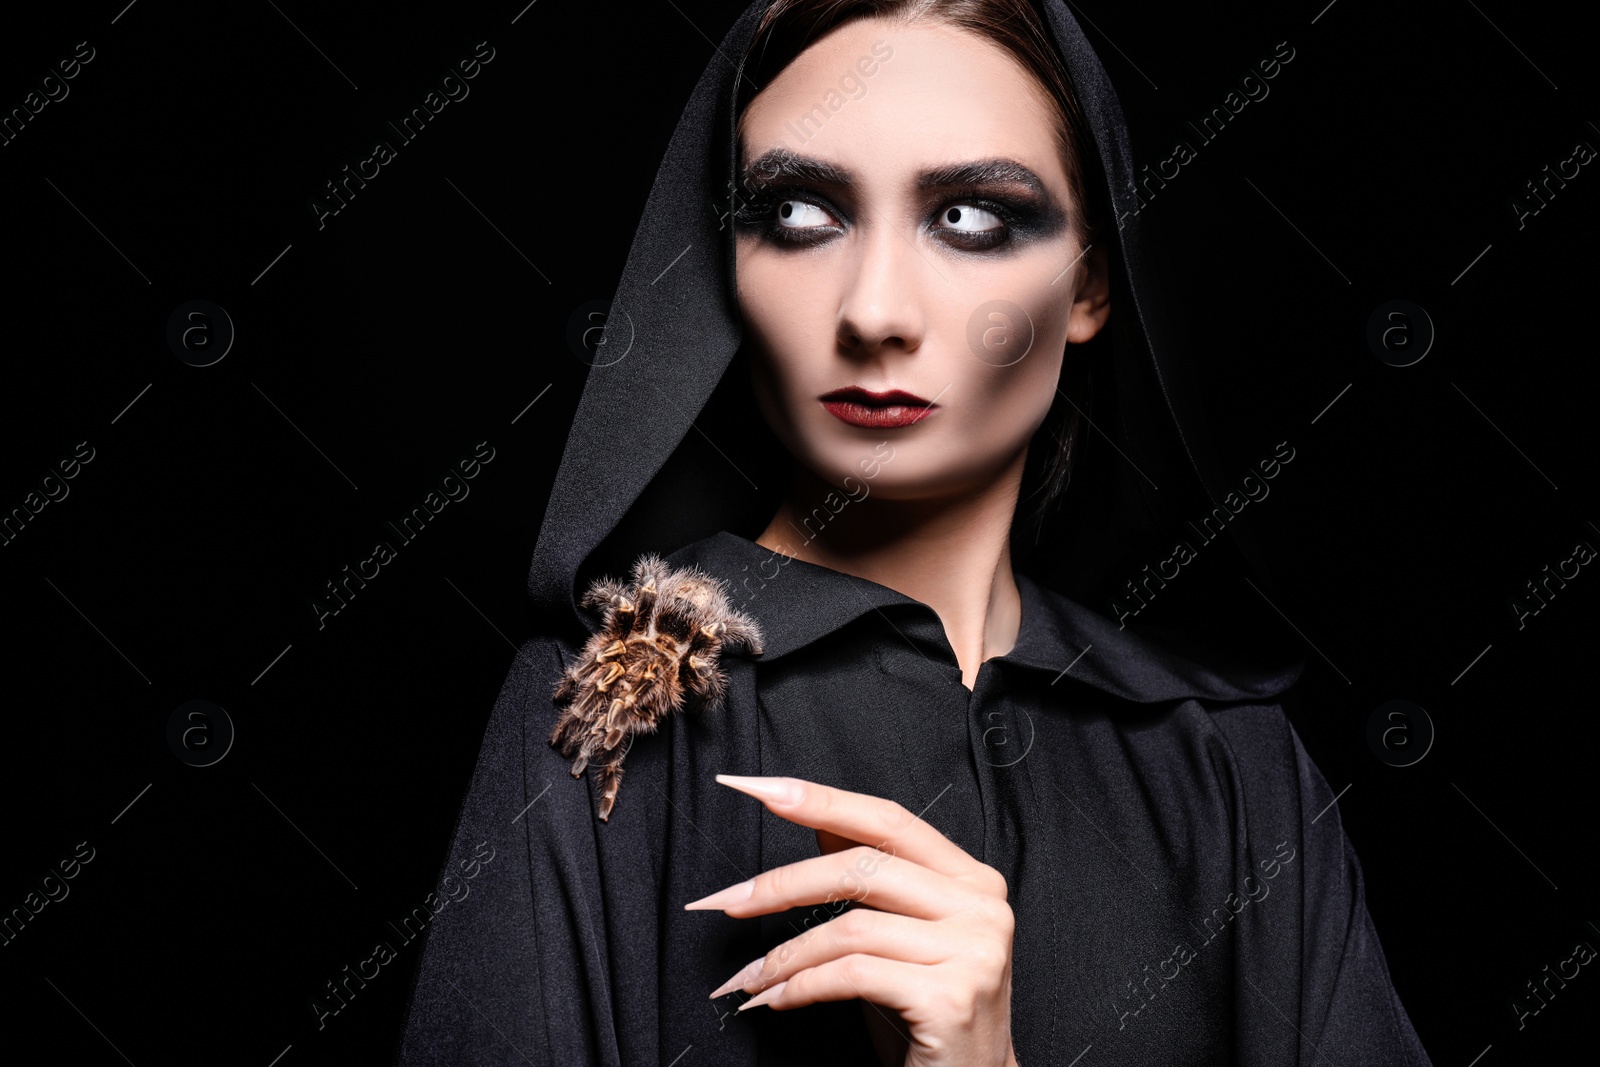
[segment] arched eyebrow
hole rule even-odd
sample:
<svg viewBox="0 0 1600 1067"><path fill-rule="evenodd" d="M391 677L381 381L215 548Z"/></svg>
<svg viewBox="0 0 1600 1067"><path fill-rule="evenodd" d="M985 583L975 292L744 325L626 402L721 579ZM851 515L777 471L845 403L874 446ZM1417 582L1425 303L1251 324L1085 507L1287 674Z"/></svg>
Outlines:
<svg viewBox="0 0 1600 1067"><path fill-rule="evenodd" d="M919 171L916 186L923 191L1003 184L1019 184L1038 196L1048 198L1044 183L1031 169L1012 159L990 158L935 166ZM785 148L776 148L761 154L742 170L741 181L746 188L757 188L785 182L802 182L822 185L851 186L855 177L849 169L815 158L801 155Z"/></svg>
<svg viewBox="0 0 1600 1067"><path fill-rule="evenodd" d="M947 165L928 169L918 173L918 188L924 190L1002 184L1020 184L1039 196L1046 196L1044 184L1032 170L1017 161L1005 158L992 158Z"/></svg>
<svg viewBox="0 0 1600 1067"><path fill-rule="evenodd" d="M742 171L741 180L744 187L755 188L785 182L798 181L846 187L854 182L854 176L850 170L812 157L803 156L784 148L775 148L768 151L750 162Z"/></svg>

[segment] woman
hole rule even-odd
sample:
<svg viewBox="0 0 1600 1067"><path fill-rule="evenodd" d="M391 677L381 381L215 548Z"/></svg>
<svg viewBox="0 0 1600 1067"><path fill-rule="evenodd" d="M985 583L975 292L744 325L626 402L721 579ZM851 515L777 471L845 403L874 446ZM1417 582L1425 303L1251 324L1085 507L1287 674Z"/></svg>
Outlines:
<svg viewBox="0 0 1600 1067"><path fill-rule="evenodd" d="M655 182L563 460L535 555L529 590L552 632L523 646L493 714L455 834L455 857L490 844L496 863L430 929L400 1054L401 1063L792 1064L1427 1064L1392 986L1329 790L1274 701L1299 671L1203 668L1014 570L1016 558L1102 584L1169 519L1176 506L1221 497L1148 305L1127 138L1111 84L1062 3L761 1L730 32L698 85ZM1091 390L1116 443L1097 452L1076 400Z"/></svg>

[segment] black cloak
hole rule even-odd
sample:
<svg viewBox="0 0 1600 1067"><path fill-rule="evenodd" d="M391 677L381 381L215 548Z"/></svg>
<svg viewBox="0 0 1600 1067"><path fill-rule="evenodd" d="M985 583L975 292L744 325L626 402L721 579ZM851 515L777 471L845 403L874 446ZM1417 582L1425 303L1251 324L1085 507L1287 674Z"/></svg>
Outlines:
<svg viewBox="0 0 1600 1067"><path fill-rule="evenodd" d="M1101 372L1091 436L1114 436L1117 451L1087 449L1061 514L1013 549L1024 614L1015 648L985 662L969 691L936 613L896 590L765 550L749 540L773 514L784 456L748 415L727 208L734 181L733 109L741 57L768 0L757 0L729 32L698 83L657 175L606 327L609 352L591 368L536 548L528 586L540 632L521 647L492 713L444 868L466 892L432 915L398 1055L399 1064L876 1064L857 1001L735 1013L745 994L708 995L737 969L829 915L803 910L742 920L682 905L760 872L818 854L816 837L712 776L789 774L900 801L1007 878L1014 915L1012 1037L1022 1065L1429 1064L1394 989L1364 901L1361 870L1327 786L1276 702L1302 668L1202 660L1124 628L1060 590L1113 592L1127 553L1193 501L1222 499L1172 344L1157 324L1137 213L1129 139L1112 85L1075 20L1059 0L1041 4L1093 137L1085 179L1114 213L1112 323L1086 346ZM592 773L576 781L550 741L557 684L601 619L578 602L590 578L625 574L646 551L724 579L732 602L762 626L762 653L723 656L728 688L720 710L677 714L631 744L617 808L603 824Z"/></svg>

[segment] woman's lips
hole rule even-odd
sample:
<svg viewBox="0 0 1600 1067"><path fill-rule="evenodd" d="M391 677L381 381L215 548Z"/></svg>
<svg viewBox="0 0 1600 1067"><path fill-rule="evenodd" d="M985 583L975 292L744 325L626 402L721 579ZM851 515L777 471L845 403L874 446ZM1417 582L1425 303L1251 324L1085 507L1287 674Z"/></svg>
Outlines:
<svg viewBox="0 0 1600 1067"><path fill-rule="evenodd" d="M925 419L937 410L938 406L902 390L894 390L876 394L860 388L848 388L832 391L819 398L827 410L842 421L853 426L868 428L895 428L907 426Z"/></svg>

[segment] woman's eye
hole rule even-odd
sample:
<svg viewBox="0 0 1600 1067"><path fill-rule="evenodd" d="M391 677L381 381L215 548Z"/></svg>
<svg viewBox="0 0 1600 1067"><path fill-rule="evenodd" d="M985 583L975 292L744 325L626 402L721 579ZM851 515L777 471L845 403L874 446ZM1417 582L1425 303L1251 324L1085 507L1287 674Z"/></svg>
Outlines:
<svg viewBox="0 0 1600 1067"><path fill-rule="evenodd" d="M780 228L797 229L808 229L826 225L834 220L825 210L810 202L792 199L786 199L779 202L776 212L777 224Z"/></svg>
<svg viewBox="0 0 1600 1067"><path fill-rule="evenodd" d="M970 204L961 204L948 207L940 217L945 226L957 232L975 234L997 234L1005 229L1005 221L993 212Z"/></svg>

